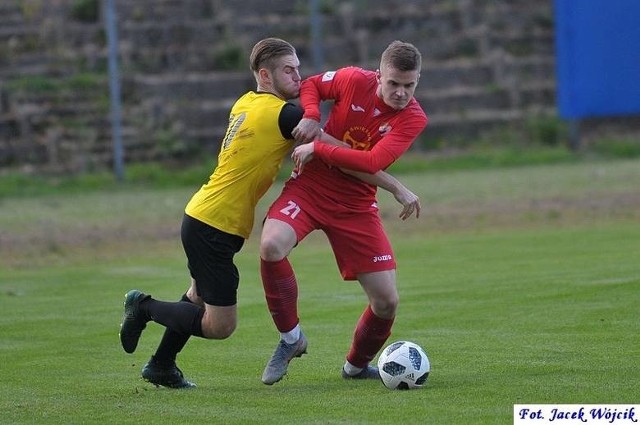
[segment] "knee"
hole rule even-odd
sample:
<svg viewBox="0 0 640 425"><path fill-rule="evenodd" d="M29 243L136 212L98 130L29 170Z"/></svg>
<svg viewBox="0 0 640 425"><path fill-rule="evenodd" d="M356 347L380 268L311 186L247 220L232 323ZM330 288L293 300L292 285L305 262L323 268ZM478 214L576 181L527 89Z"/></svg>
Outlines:
<svg viewBox="0 0 640 425"><path fill-rule="evenodd" d="M267 236L261 239L260 248L260 256L263 260L272 262L275 261L279 261L286 257L288 253L283 243L275 238Z"/></svg>
<svg viewBox="0 0 640 425"><path fill-rule="evenodd" d="M236 328L235 324L230 324L230 325L219 328L216 333L215 338L220 340L229 338L234 332Z"/></svg>
<svg viewBox="0 0 640 425"><path fill-rule="evenodd" d="M203 333L203 337L207 339L212 339L221 340L229 338L234 332L236 328L236 323L225 323L223 324L217 324L213 326L207 326L203 324L203 328L202 329Z"/></svg>
<svg viewBox="0 0 640 425"><path fill-rule="evenodd" d="M219 339L217 340L225 339L231 336L236 329L237 321L235 311L233 311L226 314L206 314L209 312L205 312L201 322L203 338L210 339Z"/></svg>
<svg viewBox="0 0 640 425"><path fill-rule="evenodd" d="M381 318L386 319L390 319L395 317L399 302L397 294L394 296L390 296L373 300L372 299L371 307L375 315Z"/></svg>

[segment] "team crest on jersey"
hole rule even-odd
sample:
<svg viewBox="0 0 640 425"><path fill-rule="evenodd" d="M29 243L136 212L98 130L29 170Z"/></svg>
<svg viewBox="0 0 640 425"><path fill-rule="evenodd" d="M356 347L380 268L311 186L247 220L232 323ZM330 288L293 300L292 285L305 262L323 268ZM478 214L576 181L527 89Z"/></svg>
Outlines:
<svg viewBox="0 0 640 425"><path fill-rule="evenodd" d="M349 143L352 148L358 150L369 150L371 143L371 137L366 127L362 126L356 126L349 128L345 133L343 139L346 143Z"/></svg>
<svg viewBox="0 0 640 425"><path fill-rule="evenodd" d="M388 123L383 123L379 128L379 132L381 136L383 136L390 132L392 128Z"/></svg>
<svg viewBox="0 0 640 425"><path fill-rule="evenodd" d="M322 82L332 81L336 73L336 71L327 71L329 72L325 72L322 77Z"/></svg>

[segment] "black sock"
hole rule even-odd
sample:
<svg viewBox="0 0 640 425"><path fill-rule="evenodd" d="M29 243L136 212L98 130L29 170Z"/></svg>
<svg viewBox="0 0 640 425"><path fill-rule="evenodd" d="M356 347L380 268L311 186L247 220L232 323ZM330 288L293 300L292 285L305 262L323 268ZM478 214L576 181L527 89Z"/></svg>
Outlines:
<svg viewBox="0 0 640 425"><path fill-rule="evenodd" d="M177 332L169 328L166 328L162 338L154 356L159 363L166 364L174 364L178 353L184 348L190 337L190 335ZM185 293L180 300L186 302L191 302Z"/></svg>
<svg viewBox="0 0 640 425"><path fill-rule="evenodd" d="M204 313L204 309L192 303L183 301L175 302L171 302L159 301L151 298L141 303L140 307L153 321L162 325L180 334L193 335L203 337L201 323Z"/></svg>

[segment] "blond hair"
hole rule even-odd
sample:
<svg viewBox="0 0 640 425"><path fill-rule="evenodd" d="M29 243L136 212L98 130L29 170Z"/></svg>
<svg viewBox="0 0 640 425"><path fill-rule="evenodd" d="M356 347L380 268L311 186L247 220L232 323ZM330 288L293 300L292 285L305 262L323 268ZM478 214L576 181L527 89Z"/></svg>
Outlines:
<svg viewBox="0 0 640 425"><path fill-rule="evenodd" d="M275 60L281 56L292 55L296 54L295 48L287 41L277 38L270 37L262 40L255 44L250 55L250 69L254 72L258 72L262 67L272 71L276 65Z"/></svg>

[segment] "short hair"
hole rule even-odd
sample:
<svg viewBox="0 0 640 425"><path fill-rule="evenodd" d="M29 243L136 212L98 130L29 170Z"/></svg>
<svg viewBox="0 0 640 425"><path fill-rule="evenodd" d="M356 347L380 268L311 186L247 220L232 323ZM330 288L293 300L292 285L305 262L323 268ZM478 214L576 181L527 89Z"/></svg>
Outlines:
<svg viewBox="0 0 640 425"><path fill-rule="evenodd" d="M421 71L421 53L413 44L396 40L391 43L384 51L381 57L380 66L388 65L400 71Z"/></svg>
<svg viewBox="0 0 640 425"><path fill-rule="evenodd" d="M259 41L254 46L250 55L250 68L253 72L257 72L262 68L273 70L276 65L274 60L282 56L291 55L296 55L295 48L287 41L277 38L270 37Z"/></svg>

